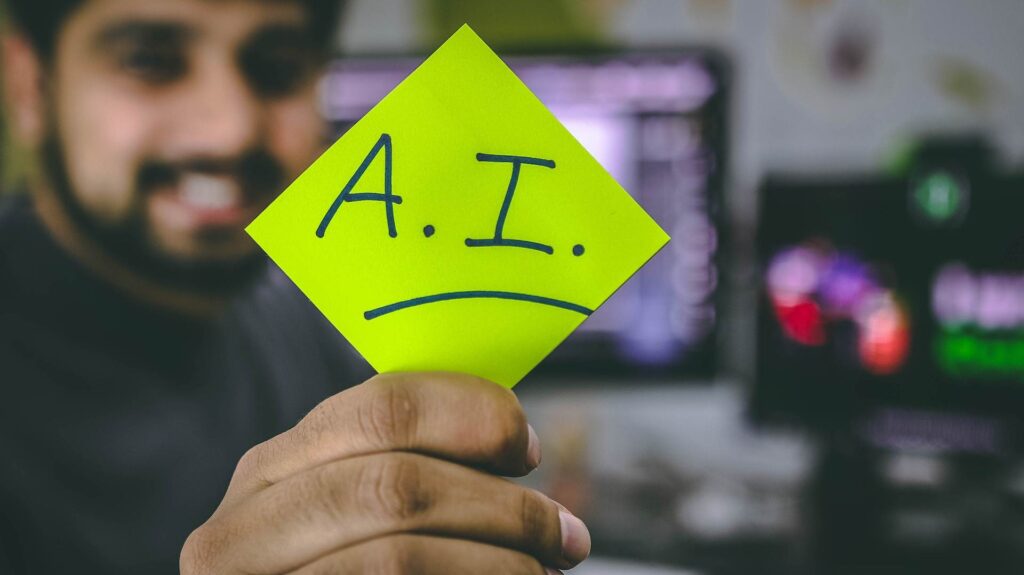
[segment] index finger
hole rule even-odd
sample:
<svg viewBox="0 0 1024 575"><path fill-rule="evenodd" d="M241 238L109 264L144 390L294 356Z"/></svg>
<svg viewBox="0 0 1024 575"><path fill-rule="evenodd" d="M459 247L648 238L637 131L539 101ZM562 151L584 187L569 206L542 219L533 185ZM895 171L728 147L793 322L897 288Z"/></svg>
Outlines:
<svg viewBox="0 0 1024 575"><path fill-rule="evenodd" d="M401 373L379 375L364 383L329 398L316 407L293 428L251 449L240 461L231 482L225 502L243 497L300 472L334 460L388 451L409 451L433 456L511 476L525 475L539 463L539 447L516 397L510 390L475 376L451 373Z"/></svg>

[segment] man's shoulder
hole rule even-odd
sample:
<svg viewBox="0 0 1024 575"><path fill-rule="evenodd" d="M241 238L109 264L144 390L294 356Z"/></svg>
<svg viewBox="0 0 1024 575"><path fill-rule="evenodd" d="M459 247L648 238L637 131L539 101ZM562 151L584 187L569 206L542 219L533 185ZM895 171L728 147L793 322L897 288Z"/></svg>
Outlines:
<svg viewBox="0 0 1024 575"><path fill-rule="evenodd" d="M322 328L326 320L322 316L304 295L278 267L270 264L263 275L239 301L237 307L251 317L272 323L293 324L304 327Z"/></svg>
<svg viewBox="0 0 1024 575"><path fill-rule="evenodd" d="M292 339L309 337L326 338L332 344L344 341L337 331L311 302L280 269L271 264L261 280L239 301L235 311L237 316L245 317L251 329L263 332L272 331Z"/></svg>
<svg viewBox="0 0 1024 575"><path fill-rule="evenodd" d="M325 360L336 367L342 368L354 377L368 376L372 371L339 332L280 269L271 265L265 275L236 306L232 315L242 322L245 331L255 336L259 346L267 348L263 351L270 354L281 354Z"/></svg>

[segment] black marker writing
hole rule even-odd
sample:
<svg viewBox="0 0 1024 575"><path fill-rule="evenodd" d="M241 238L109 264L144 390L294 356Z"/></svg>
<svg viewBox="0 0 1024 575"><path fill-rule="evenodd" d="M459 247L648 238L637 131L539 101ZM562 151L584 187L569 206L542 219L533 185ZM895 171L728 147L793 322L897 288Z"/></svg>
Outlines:
<svg viewBox="0 0 1024 575"><path fill-rule="evenodd" d="M498 217L493 238L475 239L468 238L464 241L468 247L515 247L536 250L551 255L554 251L551 246L526 240L508 239L503 236L504 226L518 182L522 166L525 164L555 169L555 161L521 156L495 155L479 153L476 158L479 162L512 163L512 175Z"/></svg>
<svg viewBox="0 0 1024 575"><path fill-rule="evenodd" d="M389 134L383 134L374 146L328 210L321 222L316 232L317 237L323 238L329 225L344 202L375 201L380 201L385 203L389 236L395 238L398 234L394 214L394 204L402 204L402 197L393 194L392 185L392 174L393 152L391 138ZM384 193L350 193L381 150L385 151L384 184Z"/></svg>

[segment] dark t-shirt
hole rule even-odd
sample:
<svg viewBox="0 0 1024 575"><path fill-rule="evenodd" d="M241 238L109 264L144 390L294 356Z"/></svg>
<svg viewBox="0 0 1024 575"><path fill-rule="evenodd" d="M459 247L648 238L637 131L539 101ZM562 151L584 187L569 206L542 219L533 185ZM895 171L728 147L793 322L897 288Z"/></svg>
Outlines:
<svg viewBox="0 0 1024 575"><path fill-rule="evenodd" d="M236 462L248 448L292 426L317 403L361 379L367 372L338 334L277 269L214 320L200 321L170 314L129 299L70 259L47 234L26 197L0 203L0 546L0 573L177 573L178 554L187 535L213 512L223 495Z"/></svg>

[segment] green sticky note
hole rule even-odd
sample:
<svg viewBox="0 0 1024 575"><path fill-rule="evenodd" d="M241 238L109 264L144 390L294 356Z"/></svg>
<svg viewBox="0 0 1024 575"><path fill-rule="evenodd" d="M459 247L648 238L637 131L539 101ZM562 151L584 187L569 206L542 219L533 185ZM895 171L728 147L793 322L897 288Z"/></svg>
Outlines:
<svg viewBox="0 0 1024 575"><path fill-rule="evenodd" d="M249 226L246 230L377 371L384 372L433 370L471 373L512 388L670 239L470 28L465 25L320 157Z"/></svg>

